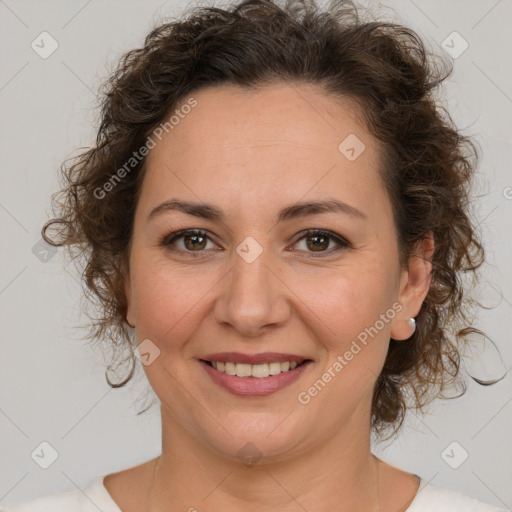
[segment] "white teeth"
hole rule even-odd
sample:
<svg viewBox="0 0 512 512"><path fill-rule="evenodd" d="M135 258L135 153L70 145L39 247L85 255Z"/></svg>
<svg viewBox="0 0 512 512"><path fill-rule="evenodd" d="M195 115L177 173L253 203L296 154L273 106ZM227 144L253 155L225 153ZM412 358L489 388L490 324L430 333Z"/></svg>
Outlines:
<svg viewBox="0 0 512 512"><path fill-rule="evenodd" d="M269 363L269 371L270 375L275 375L281 373L281 363L277 362L272 362L274 363Z"/></svg>
<svg viewBox="0 0 512 512"><path fill-rule="evenodd" d="M254 377L261 378L270 376L269 375L269 365L266 363L262 364L256 365L252 365L251 375Z"/></svg>
<svg viewBox="0 0 512 512"><path fill-rule="evenodd" d="M211 363L214 368L229 375L235 375L239 377L249 377L264 378L294 369L299 365L294 361L292 362L273 362L254 365L228 362L213 362Z"/></svg>
<svg viewBox="0 0 512 512"><path fill-rule="evenodd" d="M235 367L235 371L237 376L240 377L248 377L252 375L252 371L251 366L250 364L241 364L237 363Z"/></svg>

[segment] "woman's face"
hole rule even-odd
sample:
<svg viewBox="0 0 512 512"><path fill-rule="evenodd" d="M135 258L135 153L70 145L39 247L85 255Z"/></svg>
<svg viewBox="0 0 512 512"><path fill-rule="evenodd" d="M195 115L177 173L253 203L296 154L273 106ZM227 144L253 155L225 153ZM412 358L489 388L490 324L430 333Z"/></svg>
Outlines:
<svg viewBox="0 0 512 512"><path fill-rule="evenodd" d="M340 435L368 433L373 386L384 363L390 337L407 340L412 331L406 319L417 314L428 287L421 270L405 272L399 268L397 240L392 217L392 208L379 175L378 143L357 119L354 103L333 98L312 86L282 84L248 92L229 85L203 89L192 95L197 103L180 117L150 152L136 213L126 288L129 305L127 319L135 328L147 377L162 405L163 428L170 426L221 453L236 457L248 449L269 457L304 452ZM345 203L346 208L299 208L304 202ZM286 369L286 361L299 363L306 359L307 363L274 375L264 376ZM195 228L203 233L186 233L172 241L172 233ZM217 370L205 362L214 359L227 364ZM170 208L170 200L195 205ZM307 229L327 232L306 234Z"/></svg>

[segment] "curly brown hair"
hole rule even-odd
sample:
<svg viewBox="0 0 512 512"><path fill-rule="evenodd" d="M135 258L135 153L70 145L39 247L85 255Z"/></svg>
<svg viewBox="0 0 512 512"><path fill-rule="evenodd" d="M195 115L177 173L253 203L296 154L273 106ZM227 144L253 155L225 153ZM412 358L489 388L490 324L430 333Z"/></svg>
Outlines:
<svg viewBox="0 0 512 512"><path fill-rule="evenodd" d="M128 259L135 209L144 173L145 158L139 160L111 187L114 169L121 169L154 131L194 89L228 83L251 89L278 82L316 84L328 94L356 100L368 129L383 145L381 172L392 204L402 266L405 270L416 243L432 231L436 248L432 260L431 286L416 319L418 328L406 343L391 339L388 354L374 388L371 425L374 432L381 433L390 426L397 432L409 407L421 409L444 391L460 372L461 348L470 333L485 334L473 327L466 308L476 302L461 279L468 271L474 284L485 255L470 208L470 192L478 158L477 146L469 137L462 135L434 92L452 70L451 62L429 54L417 33L396 23L361 20L361 9L350 2L334 1L323 12L313 1L287 0L282 7L270 0L244 0L228 8L196 7L182 17L163 24L149 32L142 47L126 52L101 89L101 121L95 145L73 158L69 168L66 160L61 168L65 186L53 196L55 217L43 225L43 237L50 245L67 245L72 256L81 255L84 259L85 296L96 300L100 316L91 319L89 338L129 352L121 362L113 354L113 363L132 361L129 375L119 383L108 382L113 387L123 386L132 377L135 365L131 327L126 324L127 303L123 286Z"/></svg>

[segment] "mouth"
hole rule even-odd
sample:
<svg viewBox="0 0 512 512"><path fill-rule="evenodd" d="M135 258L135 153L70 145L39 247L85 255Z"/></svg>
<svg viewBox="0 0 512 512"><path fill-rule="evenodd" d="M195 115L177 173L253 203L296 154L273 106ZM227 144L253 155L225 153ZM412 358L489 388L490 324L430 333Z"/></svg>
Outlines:
<svg viewBox="0 0 512 512"><path fill-rule="evenodd" d="M198 359L201 365L215 384L235 395L247 397L259 397L269 395L285 388L300 378L315 361L298 356L282 354L261 354L257 356L250 356L232 353L224 353L210 356L206 359Z"/></svg>
<svg viewBox="0 0 512 512"><path fill-rule="evenodd" d="M228 361L214 361L200 360L204 363L218 371L228 375L243 378L249 378L251 377L259 379L274 376L292 371L308 362L312 362L312 359L305 359L299 362L295 361L288 361L282 362L276 361L258 364L236 363Z"/></svg>

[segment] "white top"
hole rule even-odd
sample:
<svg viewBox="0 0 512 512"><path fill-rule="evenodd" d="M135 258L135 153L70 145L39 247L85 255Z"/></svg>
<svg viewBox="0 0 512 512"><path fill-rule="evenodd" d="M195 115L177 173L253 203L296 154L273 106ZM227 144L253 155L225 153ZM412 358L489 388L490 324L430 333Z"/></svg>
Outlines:
<svg viewBox="0 0 512 512"><path fill-rule="evenodd" d="M0 512L99 512L122 512L103 484L103 480L106 475L100 475L91 480L84 490L75 490L52 493L30 500L19 502L7 508L0 507ZM413 501L405 512L512 512L509 510L495 507L458 492L431 484L427 483L420 477L420 487Z"/></svg>

